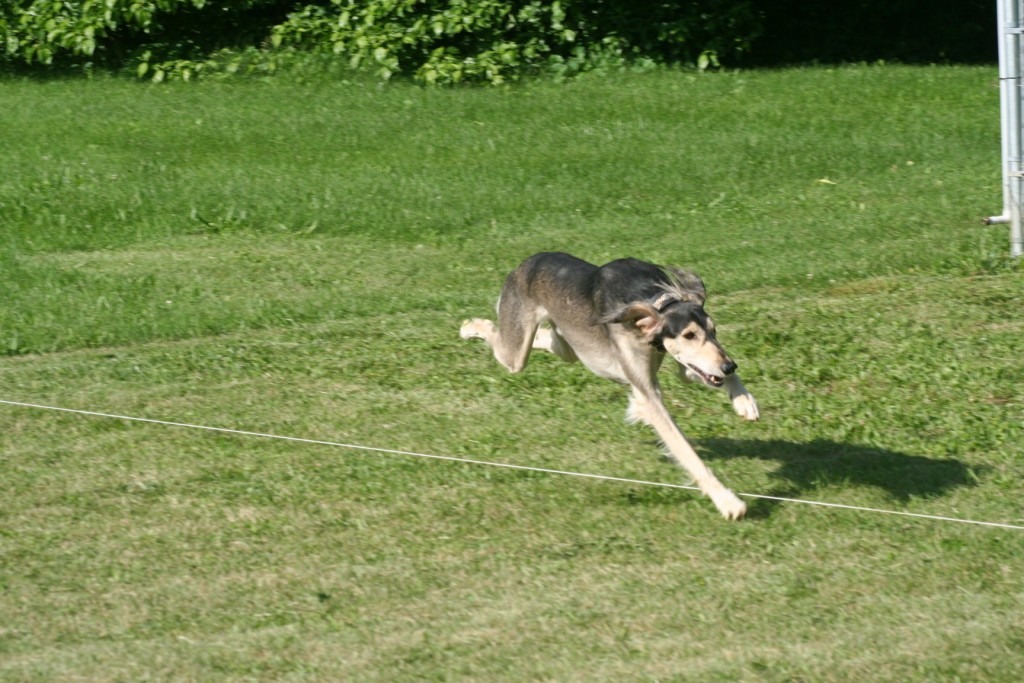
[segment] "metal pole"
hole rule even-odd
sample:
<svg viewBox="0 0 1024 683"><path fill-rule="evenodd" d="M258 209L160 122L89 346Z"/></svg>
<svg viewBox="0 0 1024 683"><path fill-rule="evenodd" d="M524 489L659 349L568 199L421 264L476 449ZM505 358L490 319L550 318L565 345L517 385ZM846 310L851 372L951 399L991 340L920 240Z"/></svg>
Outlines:
<svg viewBox="0 0 1024 683"><path fill-rule="evenodd" d="M1008 102L1010 115L1007 128L1009 132L1009 162L1007 167L1009 191L1010 239L1011 257L1021 257L1024 253L1024 229L1022 229L1022 208L1021 204L1024 199L1024 148L1022 148L1022 102L1021 71L1023 42L1021 21L1024 16L1024 0L1003 0L1008 6L1009 14L1006 29L1009 70L1008 77L1004 82L1009 84Z"/></svg>
<svg viewBox="0 0 1024 683"><path fill-rule="evenodd" d="M1024 15L1024 0L997 0L997 11L999 62L1002 165L1003 185L1003 211L1001 215L988 218L985 222L989 224L1010 224L1011 256L1018 257L1024 254L1024 234L1022 230L1022 202L1024 195L1024 151L1022 147L1022 105L1021 68L1024 43L1021 38Z"/></svg>
<svg viewBox="0 0 1024 683"><path fill-rule="evenodd" d="M1011 75L1007 56L1009 40L1006 31L1009 24L1009 4L1016 0L997 0L997 33L999 76L1001 156L1002 168L1003 209L1001 214L984 219L986 224L1001 224L1010 222L1010 206L1009 165L1011 154L1009 140L1009 104L1011 88Z"/></svg>

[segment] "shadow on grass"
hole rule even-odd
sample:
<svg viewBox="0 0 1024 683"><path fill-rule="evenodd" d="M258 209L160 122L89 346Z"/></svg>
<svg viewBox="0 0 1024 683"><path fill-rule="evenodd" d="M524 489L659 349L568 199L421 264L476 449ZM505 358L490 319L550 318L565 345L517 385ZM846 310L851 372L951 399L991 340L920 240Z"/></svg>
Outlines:
<svg viewBox="0 0 1024 683"><path fill-rule="evenodd" d="M805 496L806 492L832 485L870 486L885 490L895 501L906 502L913 498L928 498L938 496L958 487L976 484L976 474L966 465L953 459L936 459L902 453L882 448L820 440L803 443L775 440L769 441L710 438L697 441L699 452L709 460L742 457L776 462L779 466L769 475L778 482L770 491L748 491L757 494L794 498ZM760 499L748 499L750 516L766 516L779 502Z"/></svg>

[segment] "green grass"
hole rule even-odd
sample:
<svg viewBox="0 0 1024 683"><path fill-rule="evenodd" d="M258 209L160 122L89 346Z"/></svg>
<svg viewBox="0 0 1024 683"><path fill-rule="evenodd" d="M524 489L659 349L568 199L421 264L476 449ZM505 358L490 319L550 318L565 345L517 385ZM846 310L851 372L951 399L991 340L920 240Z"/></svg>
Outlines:
<svg viewBox="0 0 1024 683"><path fill-rule="evenodd" d="M982 227L979 218L999 211L998 102L995 68L852 68L704 74L665 71L496 90L424 90L401 84L242 82L152 86L116 80L0 83L0 352L0 398L357 444L685 484L646 429L624 425L625 391L576 367L538 355L522 375L507 375L481 345L457 339L462 317L490 314L505 273L535 250L562 249L597 262L628 255L693 267L704 276L722 339L763 408L758 424L739 421L722 396L664 378L669 407L723 482L739 491L1024 525L1023 270L1007 260L1006 227ZM710 502L690 493L0 406L0 680L571 681L853 681L1020 680L1024 675L1024 532L754 500L743 523L721 521Z"/></svg>

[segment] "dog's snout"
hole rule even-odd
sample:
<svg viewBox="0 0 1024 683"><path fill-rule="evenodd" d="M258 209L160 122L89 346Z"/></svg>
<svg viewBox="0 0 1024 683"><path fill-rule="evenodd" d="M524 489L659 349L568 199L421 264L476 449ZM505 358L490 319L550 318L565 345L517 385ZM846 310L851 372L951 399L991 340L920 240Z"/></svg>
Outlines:
<svg viewBox="0 0 1024 683"><path fill-rule="evenodd" d="M731 360L729 360L721 366L722 372L727 376L731 375L735 372L738 367L736 363Z"/></svg>

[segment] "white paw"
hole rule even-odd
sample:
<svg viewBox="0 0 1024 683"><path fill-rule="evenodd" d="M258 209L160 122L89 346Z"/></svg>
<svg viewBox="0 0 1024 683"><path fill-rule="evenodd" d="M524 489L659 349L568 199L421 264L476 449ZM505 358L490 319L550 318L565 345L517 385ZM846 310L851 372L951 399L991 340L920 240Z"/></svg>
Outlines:
<svg viewBox="0 0 1024 683"><path fill-rule="evenodd" d="M753 421L759 419L759 411L757 403L753 396L749 393L743 393L734 396L730 399L736 413L745 419Z"/></svg>
<svg viewBox="0 0 1024 683"><path fill-rule="evenodd" d="M476 318L464 320L460 328L460 337L463 339L472 339L474 338L487 339L487 332L494 328L492 321Z"/></svg>
<svg viewBox="0 0 1024 683"><path fill-rule="evenodd" d="M743 518L747 509L745 503L741 500L731 491L725 488L721 488L713 491L708 494L714 504L725 519L732 520L737 520Z"/></svg>

